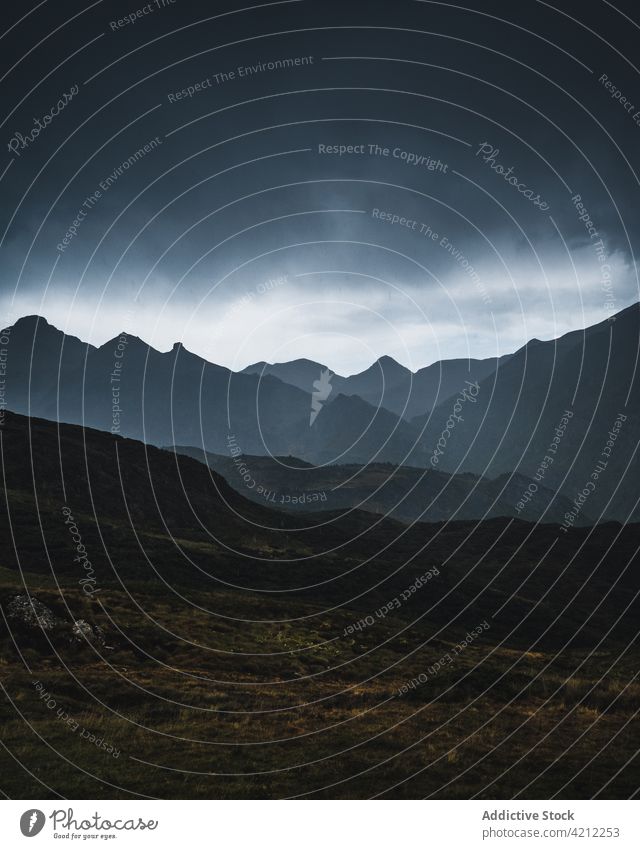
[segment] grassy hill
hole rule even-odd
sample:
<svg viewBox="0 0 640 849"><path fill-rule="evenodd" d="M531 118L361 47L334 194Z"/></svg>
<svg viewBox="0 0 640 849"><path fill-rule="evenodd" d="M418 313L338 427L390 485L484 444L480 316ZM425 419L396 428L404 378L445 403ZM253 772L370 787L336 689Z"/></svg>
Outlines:
<svg viewBox="0 0 640 849"><path fill-rule="evenodd" d="M514 797L630 796L638 786L638 768L632 756L637 738L638 527L612 523L562 534L554 525L537 526L513 519L407 525L362 512L290 515L246 500L203 464L127 439L7 413L0 437L3 471L0 664L3 792L17 798L75 797L276 798L302 795L320 798ZM34 596L57 618L51 632L11 617L11 604L17 594ZM86 574L67 520L69 514L90 560L96 591L87 594L80 581ZM68 637L78 619L103 629L106 645Z"/></svg>
<svg viewBox="0 0 640 849"><path fill-rule="evenodd" d="M565 512L573 506L569 499L519 474L504 474L493 480L469 473L453 475L432 468L424 469L387 463L349 464L314 466L296 457L269 457L254 455L225 456L186 446L173 446L170 451L197 459L222 476L241 495L260 504L287 511L308 512L362 509L406 522L484 519L507 517L550 523L562 523ZM585 511L577 519L579 524L592 524ZM522 501L533 483L536 495L526 502Z"/></svg>

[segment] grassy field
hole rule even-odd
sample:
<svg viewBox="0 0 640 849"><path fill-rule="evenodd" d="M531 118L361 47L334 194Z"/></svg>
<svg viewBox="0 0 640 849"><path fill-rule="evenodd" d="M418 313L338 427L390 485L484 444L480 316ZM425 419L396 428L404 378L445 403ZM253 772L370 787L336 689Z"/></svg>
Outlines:
<svg viewBox="0 0 640 849"><path fill-rule="evenodd" d="M6 489L0 581L1 791L12 798L286 798L422 798L543 798L628 797L640 786L637 752L640 652L637 645L638 591L637 526L610 525L559 535L557 528L509 520L406 526L357 513L322 526L318 517L286 517L236 499L233 508L249 511L252 529L219 501L224 482L210 480L204 466L141 446L90 434L91 472L83 477L72 430L65 431L64 468L74 473L63 499L55 472L59 457L48 441L57 437L43 426L35 445L37 484L32 486L23 443L3 432ZM8 616L12 598L28 592L54 613L61 625L49 633ZM96 575L96 593L87 596L60 508L68 503ZM81 619L104 630L106 646L69 640L71 624ZM126 457L127 474L113 484L116 460ZM206 523L189 520L184 493ZM151 478L163 502L160 508L147 487Z"/></svg>
<svg viewBox="0 0 640 849"><path fill-rule="evenodd" d="M5 642L0 672L5 699L2 714L1 790L10 796L235 798L299 796L362 798L381 794L387 797L539 797L630 796L637 788L639 771L632 755L638 746L638 650L546 652L508 648L494 639L490 629L447 662L466 632L430 638L436 624L389 616L355 635L341 636L360 615L349 610L282 625L234 623L234 593L217 593L199 597L201 606L216 611L216 616L168 603L162 593L144 592L144 616L125 593L109 589L93 604L74 590L62 595L75 615L104 625L110 647L97 652L92 646L58 647L58 656L42 641L22 641L21 658ZM41 585L34 594L53 609L61 607L59 591ZM287 618L292 612L289 603L269 603L269 613ZM423 673L428 679L400 695L405 684ZM13 589L5 574L0 587L3 595ZM313 610L297 606L295 613L308 616ZM256 619L265 612L258 603L253 612ZM105 747L92 742L90 734L104 740Z"/></svg>

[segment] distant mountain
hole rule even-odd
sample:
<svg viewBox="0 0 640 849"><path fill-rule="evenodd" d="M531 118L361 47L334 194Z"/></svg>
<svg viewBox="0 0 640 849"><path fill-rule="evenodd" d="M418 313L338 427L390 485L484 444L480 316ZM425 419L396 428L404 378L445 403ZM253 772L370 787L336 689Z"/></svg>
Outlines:
<svg viewBox="0 0 640 849"><path fill-rule="evenodd" d="M313 390L313 384L319 377L322 371L326 371L328 367L304 358L282 363L270 364L263 361L248 366L240 373L262 376L271 375L286 383L296 387L310 394ZM335 374L331 379L333 386L334 395L345 379Z"/></svg>
<svg viewBox="0 0 640 849"><path fill-rule="evenodd" d="M572 501L577 500L576 511L588 511L595 520L601 516L623 520L630 515L638 519L638 444L640 440L640 310L637 303L608 320L581 331L571 332L550 343L532 340L490 376L479 382L473 402L465 402L459 414L464 420L447 429L447 422L453 410L452 401L441 403L431 415L414 418L412 423L424 431L424 440L433 450L443 436L444 448L436 467L449 472L468 472L494 477L514 470L566 495Z"/></svg>
<svg viewBox="0 0 640 849"><path fill-rule="evenodd" d="M346 379L341 389L344 394L357 395L375 407L381 406L401 416L406 402L410 394L410 387L413 376L410 370L401 365L391 357L383 356L365 370ZM427 409L422 404L419 408L421 412Z"/></svg>
<svg viewBox="0 0 640 849"><path fill-rule="evenodd" d="M345 394L357 395L373 406L381 406L408 420L420 414L429 412L442 401L458 391L465 381L481 380L495 371L508 357L481 360L473 359L444 360L423 368L413 373L390 357L383 357L365 371L345 379L344 384L338 384L339 391Z"/></svg>
<svg viewBox="0 0 640 849"><path fill-rule="evenodd" d="M8 339L5 390L5 401L8 409L25 414L40 415L52 419L58 419L56 387L66 382L68 376L81 369L89 353L96 349L77 338L63 333L38 316L28 316L18 320L7 332Z"/></svg>
<svg viewBox="0 0 640 849"><path fill-rule="evenodd" d="M323 366L309 361L297 361L282 373L302 386L309 377L309 392L270 374L236 373L202 359L177 342L169 352L159 352L134 335L123 333L97 348L65 334L35 315L18 320L9 333L5 402L15 412L97 428L156 445L179 443L202 446L205 450L221 453L239 450L251 454L293 454L316 463L345 462L365 463L378 458L399 463L408 461L418 434L413 426L385 408L371 405L360 397L340 393L336 388L350 382L338 376L330 377L331 393L318 404L318 415L310 427L313 394ZM382 368L400 374L404 369L388 357L382 359ZM364 392L370 378L356 375Z"/></svg>
<svg viewBox="0 0 640 849"><path fill-rule="evenodd" d="M383 407L376 408L359 397L340 394L334 400L325 404L312 426L308 427L308 417L304 427L295 426L288 431L287 452L317 464L354 462L365 463L377 460L404 464L414 455L419 434L413 426Z"/></svg>
<svg viewBox="0 0 640 849"><path fill-rule="evenodd" d="M177 342L169 352L159 352L135 336L123 333L98 348L66 335L41 318L32 316L18 320L9 333L5 400L8 408L18 413L89 426L157 445L192 444L217 453L236 451L255 454L294 454L316 463L339 462L367 462L380 454L385 459L403 463L409 455L417 438L415 428L386 409L373 407L358 397L332 393L319 406L320 413L310 427L313 385L309 393L272 375L236 373L202 359ZM317 380L323 367L308 362L304 367Z"/></svg>
<svg viewBox="0 0 640 849"><path fill-rule="evenodd" d="M261 381L253 375L236 374L227 369L207 362L177 343L166 353L159 352L135 336L123 333L97 348L61 332L39 317L31 316L17 321L9 333L5 400L8 408L16 412L65 422L82 424L159 445L181 441L205 445L209 450L226 451L230 435L247 451L283 453L289 445L282 435L283 410L291 420L308 421L311 396L270 376Z"/></svg>
<svg viewBox="0 0 640 849"><path fill-rule="evenodd" d="M549 342L533 340L511 356L496 360L454 360L435 364L413 375L388 356L357 376L331 376L329 394L315 392L323 365L309 361L294 361L288 370L273 366L271 374L237 373L207 362L176 343L171 350L162 354L135 336L123 334L97 348L62 333L37 316L19 320L9 332L4 399L9 410L99 428L156 445L190 445L215 454L293 456L318 465L388 463L495 479L515 472L534 483L526 498L527 510L541 510L542 487L568 497L568 526L590 518L640 519L637 490L640 399L638 385L640 314L637 303L608 320ZM424 411L409 421L391 410L407 392L411 381L410 403ZM318 413L310 425L312 402ZM312 377L310 392L300 388ZM277 376L278 372L299 384L289 383Z"/></svg>
<svg viewBox="0 0 640 849"><path fill-rule="evenodd" d="M412 386L406 411L404 417L411 420L417 415L427 413L460 391L467 381L471 382L480 381L491 375L508 361L511 355L506 355L499 358L475 359L456 359L440 361L417 371L413 377ZM397 404L406 399L406 395L400 394Z"/></svg>
<svg viewBox="0 0 640 849"><path fill-rule="evenodd" d="M421 469L384 463L333 465L317 468L294 457L239 456L235 458L204 452L198 448L175 446L167 450L199 460L224 478L238 493L256 502L280 509L308 512L351 509L361 509L407 522L420 521L477 520L501 517L515 517L530 521L560 522L571 505L567 498L541 485L534 500L518 510L517 506L532 481L521 475L504 475L493 481L470 474L451 475L432 469ZM580 516L578 524L590 524L587 512Z"/></svg>
<svg viewBox="0 0 640 849"><path fill-rule="evenodd" d="M340 395L356 395L375 408L380 406L408 420L423 413L427 413L439 403L459 390L465 380L479 381L491 374L509 358L467 359L444 360L423 368L414 373L388 356L383 356L364 371L347 377L334 374L331 378L332 391L330 400ZM264 362L255 363L243 370L246 374L270 375L308 392L313 392L313 383L327 367L307 359L300 359L289 362L272 364Z"/></svg>

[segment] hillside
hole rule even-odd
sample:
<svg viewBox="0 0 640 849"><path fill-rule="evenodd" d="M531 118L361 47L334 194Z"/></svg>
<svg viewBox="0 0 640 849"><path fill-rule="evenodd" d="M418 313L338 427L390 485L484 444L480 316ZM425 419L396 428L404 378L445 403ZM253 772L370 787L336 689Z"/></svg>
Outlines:
<svg viewBox="0 0 640 849"><path fill-rule="evenodd" d="M274 366L259 363L238 374L206 361L176 343L171 351L160 353L136 337L125 334L97 348L65 335L37 316L18 320L9 334L5 401L9 410L98 428L159 446L182 445L227 457L232 449L251 456L294 456L318 466L389 463L455 474L465 473L506 483L510 498L518 499L518 481L534 480L540 488L526 505L526 517L544 516L550 490L559 493L557 519L581 494L600 462L607 463L598 475L598 484L573 521L640 519L634 483L638 473L637 445L640 440L638 361L640 346L640 309L637 303L607 321L548 342L532 341L512 356L496 361L442 361L412 375L388 356L361 374L346 378L332 376L329 397L319 402L316 418L310 426L313 385L300 389L321 365L304 359ZM408 421L381 404L380 392L401 394L410 383L413 400L429 411ZM413 506L402 518L418 516Z"/></svg>
<svg viewBox="0 0 640 849"><path fill-rule="evenodd" d="M626 759L637 733L636 637L639 581L636 526L606 525L559 535L557 527L504 519L407 526L362 512L291 515L246 501L201 462L119 437L8 413L0 433L5 487L0 522L6 545L0 564L2 719L4 748L0 754L5 792L15 798L141 798L276 798L293 796L363 798L382 792L389 798L500 796L585 798L606 784L605 795L632 794L638 770ZM36 625L14 611L26 593L47 611ZM92 593L85 592L87 569L77 558L78 535L92 565ZM70 638L72 624L80 620L101 639ZM69 723L106 743L117 755L89 744ZM48 709L40 696L44 691L62 713Z"/></svg>
<svg viewBox="0 0 640 849"><path fill-rule="evenodd" d="M559 524L572 505L568 499L541 485L537 487L535 500L525 503L521 502L533 482L521 475L503 475L493 481L469 473L453 475L433 469L420 469L409 466L395 466L389 463L345 464L317 467L291 456L275 458L252 455L225 456L209 453L189 446L175 446L169 450L199 460L218 473L240 494L253 501L289 511L306 512L351 509L362 509L406 522L423 521L433 522L508 517ZM592 523L586 510L577 519L578 526ZM249 481L244 478L246 468L250 476Z"/></svg>

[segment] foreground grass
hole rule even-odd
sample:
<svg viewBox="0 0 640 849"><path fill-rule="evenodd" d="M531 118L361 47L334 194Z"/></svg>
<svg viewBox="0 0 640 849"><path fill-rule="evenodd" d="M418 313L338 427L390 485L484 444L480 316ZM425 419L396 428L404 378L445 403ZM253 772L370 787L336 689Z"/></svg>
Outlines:
<svg viewBox="0 0 640 849"><path fill-rule="evenodd" d="M66 603L76 617L103 624L109 649L57 647L58 656L43 641L20 642L20 653L5 635L0 669L3 748L0 752L1 788L10 798L77 797L279 798L304 795L319 798L415 797L483 798L627 797L636 791L639 687L634 678L640 656L636 649L552 651L530 651L506 646L489 630L446 663L440 662L466 634L464 628L436 637L437 625L426 619L387 617L367 629L344 635L362 613L343 608L321 616L312 605L269 598L268 609L271 619L296 619L285 623L257 622L267 613L264 599L245 599L240 612L237 597L229 590L199 595L200 610L140 587L144 613L122 590L106 589L98 601L85 598L74 588L61 594L47 579L38 578L33 594L62 614ZM400 687L431 668L427 681L399 696ZM15 582L4 572L0 593L15 591Z"/></svg>

